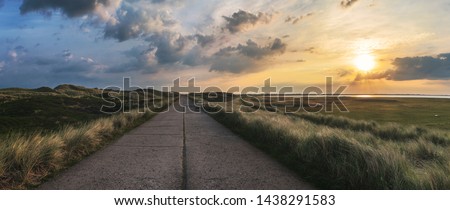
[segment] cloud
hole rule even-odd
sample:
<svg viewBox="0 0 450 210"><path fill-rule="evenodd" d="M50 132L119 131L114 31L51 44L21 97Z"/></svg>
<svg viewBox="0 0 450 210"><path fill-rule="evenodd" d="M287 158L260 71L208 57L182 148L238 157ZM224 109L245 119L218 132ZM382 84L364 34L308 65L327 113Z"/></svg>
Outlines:
<svg viewBox="0 0 450 210"><path fill-rule="evenodd" d="M96 62L91 58L81 57L77 57L69 50L64 50L62 53L58 54L54 57L48 57L30 56L25 58L22 65L29 66L33 66L33 68L46 70L50 73L62 74L69 75L73 75L89 73L91 74L97 72L105 70L105 65L100 64Z"/></svg>
<svg viewBox="0 0 450 210"><path fill-rule="evenodd" d="M340 7L346 8L350 7L359 0L342 0L340 4L342 6Z"/></svg>
<svg viewBox="0 0 450 210"><path fill-rule="evenodd" d="M20 45L17 46L11 49L6 52L6 59L13 62L19 62L21 58L27 55L28 51L26 48Z"/></svg>
<svg viewBox="0 0 450 210"><path fill-rule="evenodd" d="M281 39L277 38L271 43L266 46L260 46L252 40L248 40L245 45L240 44L235 47L229 47L221 49L211 57L213 62L210 68L210 71L226 71L234 73L239 73L245 70L255 70L251 68L254 68L258 66L258 61L266 57L284 53L287 45L281 41Z"/></svg>
<svg viewBox="0 0 450 210"><path fill-rule="evenodd" d="M175 31L175 26L179 23L173 16L172 12L173 8L181 2L180 0L91 0L44 0L40 1L28 0L24 0L20 9L22 14L35 11L42 13L53 10L59 10L71 18L82 17L82 22L79 29L85 32L90 32L89 27L103 28L103 37L106 39L115 39L121 42L136 38L145 38L154 34L159 34L165 31ZM212 42L211 37L202 35L198 35L197 40L204 46Z"/></svg>
<svg viewBox="0 0 450 210"><path fill-rule="evenodd" d="M117 10L116 15L116 21L109 21L106 25L104 29L104 38L112 38L116 39L121 42L130 39L139 37L143 37L153 33L159 33L170 27L175 25L177 21L172 18L169 13L165 10L160 10L149 8L142 8L138 6L129 4L124 4L121 8Z"/></svg>
<svg viewBox="0 0 450 210"><path fill-rule="evenodd" d="M355 71L354 70L346 69L338 69L337 71L337 75L340 77L344 77L354 74ZM361 75L357 75L357 77L359 76Z"/></svg>
<svg viewBox="0 0 450 210"><path fill-rule="evenodd" d="M77 56L69 50L59 51L50 55L48 59L26 56L23 68L33 69L38 66L56 74L66 74L80 72L84 69L84 73L101 70L105 73L121 73L125 72L144 73L155 73L164 70L178 70L198 66L202 68L210 67L211 71L225 71L238 73L262 66L266 58L284 53L287 45L280 38L272 39L265 44L259 44L251 39L245 43L228 47L222 43L223 36L214 35L228 30L226 38L234 42L237 37L233 37L228 33L237 33L260 24L268 24L272 19L272 14L260 12L252 13L242 10L237 11L229 16L222 16L221 23L213 23L216 19L212 17L221 17L221 13L213 14L207 25L193 24L194 20L182 20L183 15L189 12L193 14L197 11L185 10L183 1L177 0L68 0L44 0L40 1L24 0L20 9L22 15L32 12L59 11L69 18L79 18L81 23L80 29L87 31L85 27L95 27L101 30L104 39L112 39L121 42L133 39L133 48L123 52L123 60L113 61L117 65L101 66L92 58ZM11 56L20 57L16 51L11 51ZM7 61L2 68L6 70L9 65ZM211 7L217 7L216 3L212 3ZM120 49L124 49L124 45L120 44ZM224 27L218 28L218 24Z"/></svg>
<svg viewBox="0 0 450 210"><path fill-rule="evenodd" d="M80 57L80 60L90 64L96 63L92 58L86 57Z"/></svg>
<svg viewBox="0 0 450 210"><path fill-rule="evenodd" d="M264 47L249 39L246 44L240 44L235 47L229 47L223 48L212 55L205 54L202 44L204 40L204 35L196 35L184 36L178 33L164 32L152 35L145 39L148 45L142 45L134 47L123 54L129 59L129 61L117 66L110 67L107 71L113 73L129 72L136 71L146 73L155 73L165 69L183 69L183 66L188 67L210 65L210 71L223 71L239 73L245 70L254 70L259 64L263 58L284 53L286 46L279 38L275 39ZM209 37L206 42L208 44L213 37Z"/></svg>
<svg viewBox="0 0 450 210"><path fill-rule="evenodd" d="M63 59L67 61L73 59L74 56L73 55L70 50L64 50L61 54L61 55L63 58Z"/></svg>
<svg viewBox="0 0 450 210"><path fill-rule="evenodd" d="M390 74L392 73L392 70L386 70L388 71L380 72L371 72L364 74L358 73L354 81L372 80L381 79L386 79L390 78Z"/></svg>
<svg viewBox="0 0 450 210"><path fill-rule="evenodd" d="M308 48L303 50L304 52L308 52L312 54L316 52L316 48L314 47L310 47Z"/></svg>
<svg viewBox="0 0 450 210"><path fill-rule="evenodd" d="M254 60L248 57L237 55L239 54L230 54L232 55L220 56L216 56L210 68L210 71L227 72L236 73L240 73L246 70L250 70L251 68L256 66L257 64Z"/></svg>
<svg viewBox="0 0 450 210"><path fill-rule="evenodd" d="M242 10L238 10L240 11L233 13L231 17L223 16L223 17L226 21L227 22L225 27L228 31L232 33L236 33L242 31L251 26L253 26L257 24L258 23L264 23L266 24L270 22L272 18L272 15L260 12L256 15Z"/></svg>
<svg viewBox="0 0 450 210"><path fill-rule="evenodd" d="M23 0L22 6L21 4L20 9L21 14L25 14L30 12L43 11L56 10L60 10L69 17L79 17L84 15L91 14L102 8L113 6L118 6L122 0L76 0L78 1L70 0L38 0L40 1L32 0Z"/></svg>
<svg viewBox="0 0 450 210"><path fill-rule="evenodd" d="M5 66L5 61L0 61L0 73L2 71Z"/></svg>
<svg viewBox="0 0 450 210"><path fill-rule="evenodd" d="M202 51L199 46L195 46L186 53L184 55L182 58L181 62L183 65L192 66L190 67L206 64L207 60L207 58L202 56Z"/></svg>
<svg viewBox="0 0 450 210"><path fill-rule="evenodd" d="M311 12L309 13L308 13L304 15L298 17L292 16L287 16L285 20L286 23L289 23L296 24L301 20L303 19L311 16L315 14Z"/></svg>
<svg viewBox="0 0 450 210"><path fill-rule="evenodd" d="M0 56L0 76L2 79L1 87L35 87L53 85L64 83L86 84L95 81L100 81L102 77L96 77L105 70L106 66L96 62L91 58L81 57L77 57L69 50L65 50L61 53L51 56L39 56L24 53L26 49L19 46L10 51L4 56Z"/></svg>
<svg viewBox="0 0 450 210"><path fill-rule="evenodd" d="M450 79L450 53L441 54L436 57L427 56L421 57L416 57L396 58L392 64L396 67L394 71L392 71L388 78L394 80L402 80L425 79L433 80L446 79Z"/></svg>
<svg viewBox="0 0 450 210"><path fill-rule="evenodd" d="M9 37L5 38L4 42L9 45L15 44L16 43L20 41L21 39L21 37L19 36L17 36L14 38Z"/></svg>
<svg viewBox="0 0 450 210"><path fill-rule="evenodd" d="M124 63L120 65L110 67L106 72L115 73L128 72L137 71L156 72L157 60L155 54L156 49L148 45L139 45L141 46L136 46L124 52L125 57L129 58L129 61Z"/></svg>
<svg viewBox="0 0 450 210"><path fill-rule="evenodd" d="M384 79L397 81L414 80L419 80L423 79L430 80L446 80L450 79L450 53L446 53L444 54L440 54L434 57L432 56L410 57L398 58L395 59L392 64L396 68L383 72L373 73L366 75L358 75L355 80L357 81L365 79Z"/></svg>
<svg viewBox="0 0 450 210"><path fill-rule="evenodd" d="M196 38L197 42L200 46L205 47L210 44L211 44L215 41L215 37L211 35L207 35L196 34L196 35L192 36Z"/></svg>
<svg viewBox="0 0 450 210"><path fill-rule="evenodd" d="M264 57L275 54L283 54L286 48L286 44L281 41L281 39L277 38L273 41L273 42L268 45L263 47L258 45L257 43L250 39L249 39L245 45L240 44L236 47L229 47L221 49L220 51L215 54L218 55L228 55L233 53L237 53L251 58L257 59L261 59Z"/></svg>
<svg viewBox="0 0 450 210"><path fill-rule="evenodd" d="M146 39L152 47L156 48L155 56L159 64L167 64L179 62L183 56L185 52L187 45L190 40L180 34L162 33L164 34L157 34L153 35Z"/></svg>
<svg viewBox="0 0 450 210"><path fill-rule="evenodd" d="M211 42L210 38L205 38L205 36L200 35L188 36L184 36L178 33L164 32L150 36L145 40L150 43L150 49L155 49L154 54L156 60L158 64L162 65L171 64L180 64L184 65L193 66L201 65L205 62L202 61L202 52L199 46L203 46Z"/></svg>
<svg viewBox="0 0 450 210"><path fill-rule="evenodd" d="M203 55L202 46L210 42L208 36L196 35L184 36L178 33L170 32L166 31L161 33L156 33L146 38L147 45L141 45L133 48L125 52L126 57L130 59L130 61L116 67L112 67L108 72L120 72L139 71L147 73L153 73L157 72L166 66L197 66L206 64L208 59Z"/></svg>

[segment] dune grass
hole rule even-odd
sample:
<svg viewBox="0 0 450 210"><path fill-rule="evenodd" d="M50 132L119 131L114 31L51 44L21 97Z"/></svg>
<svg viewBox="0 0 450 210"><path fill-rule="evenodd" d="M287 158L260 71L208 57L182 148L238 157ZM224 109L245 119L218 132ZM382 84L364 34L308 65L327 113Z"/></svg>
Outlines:
<svg viewBox="0 0 450 210"><path fill-rule="evenodd" d="M113 140L118 136L144 122L156 114L152 112L139 112L135 111L130 113L123 113L95 120L76 127L72 126L65 126L62 130L51 132L41 132L37 131L30 134L25 134L18 132L8 134L0 139L0 189L24 189L31 188L38 185L44 180L59 171L75 163Z"/></svg>
<svg viewBox="0 0 450 210"><path fill-rule="evenodd" d="M211 116L295 171L304 178L322 189L450 189L450 137L448 132L415 126L400 125L395 123L381 124L371 121L355 120L343 117L304 113L299 113L288 115L279 112L275 113L262 110L248 113L244 110L252 107L245 107L240 112L238 108L229 114L223 111ZM205 109L213 111L215 107L204 104ZM242 102L235 100L235 107L241 106Z"/></svg>
<svg viewBox="0 0 450 210"><path fill-rule="evenodd" d="M163 111L177 97L167 93L144 90L133 94L129 92L108 90L102 95L102 90L71 85L61 85L53 89L46 87L35 89L20 89L16 88L0 89L0 189L22 189L33 188L59 171L72 165L88 155L96 151L129 130L143 123L156 114L144 109L143 102L148 102L155 112ZM118 106L111 108L110 112L134 110L129 113L124 113L111 115L101 112L101 107L106 104L102 97L111 99L108 93L113 93L117 97L129 94L134 97L125 97L123 103L116 102L124 107ZM152 102L162 107L156 109Z"/></svg>

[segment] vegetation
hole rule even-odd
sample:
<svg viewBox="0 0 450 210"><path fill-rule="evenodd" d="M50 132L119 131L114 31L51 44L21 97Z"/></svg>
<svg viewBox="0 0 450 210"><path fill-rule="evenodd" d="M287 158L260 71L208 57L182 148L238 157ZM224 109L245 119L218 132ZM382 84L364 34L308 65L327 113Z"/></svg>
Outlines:
<svg viewBox="0 0 450 210"><path fill-rule="evenodd" d="M277 102L277 98L272 98L272 105L277 106L282 109L288 105L287 110L291 111L298 110L300 105L310 112L319 112L325 115L342 116L348 118L359 120L366 120L375 121L381 123L389 123L393 122L404 125L421 125L419 126L435 129L450 129L450 103L450 99L426 98L375 98L341 97L341 100L350 112L340 112L335 106L332 112L327 112L320 110L326 102L323 97L312 98L308 104L306 99L298 97L286 97L285 101ZM268 100L264 100L261 95L258 99L262 102L255 104L263 106L269 107ZM308 107L318 105L316 108Z"/></svg>
<svg viewBox="0 0 450 210"><path fill-rule="evenodd" d="M245 111L254 111L255 106L246 103L242 112L235 108L243 104L241 100L234 100L234 112L228 113L222 111L211 116L300 174L304 178L322 189L450 189L450 136L447 131L411 125L404 125L393 123L380 123L373 121L356 120L340 116L306 113L285 114L281 112L270 112L264 109L249 113ZM206 110L217 111L214 105L203 104ZM200 96L194 99L201 103Z"/></svg>
<svg viewBox="0 0 450 210"><path fill-rule="evenodd" d="M160 100L169 95L148 98L140 97L138 101L136 96L130 100L131 108L135 109L129 113L107 114L100 112L100 108L103 102L101 98L101 90L68 85L62 85L54 89L48 88L41 88L33 90L23 89L6 89L0 90L0 116L2 123L0 127L2 131L0 138L0 189L22 189L31 188L38 185L47 178L77 162L110 142L127 131L141 124L157 113L137 109L142 100L157 100L163 108L168 106L168 100ZM128 94L125 92L111 91L117 95Z"/></svg>
<svg viewBox="0 0 450 210"><path fill-rule="evenodd" d="M4 135L10 132L32 133L36 130L49 131L56 131L61 129L67 125L80 126L90 121L110 115L101 111L102 106L112 106L102 99L114 101L117 105L106 109L103 111L115 112L119 110L130 110L138 108L143 109L145 103L149 101L163 104L168 102L161 99L168 99L167 93L155 92L149 90L145 93L141 91L133 93L110 90L105 90L103 94L101 89L94 89L71 85L60 85L54 89L43 87L36 89L20 89L16 88L4 89L0 89L0 136ZM121 108L119 99L125 98L124 103L124 107ZM147 98L143 96L147 93Z"/></svg>
<svg viewBox="0 0 450 210"><path fill-rule="evenodd" d="M152 112L140 113L136 111L128 114L121 114L95 120L78 127L67 126L58 131L52 132L42 132L36 131L32 134L10 133L0 141L0 189L20 189L32 187L40 184L42 180L60 170L80 160L86 156L97 150L119 135L132 128L144 122L154 115Z"/></svg>

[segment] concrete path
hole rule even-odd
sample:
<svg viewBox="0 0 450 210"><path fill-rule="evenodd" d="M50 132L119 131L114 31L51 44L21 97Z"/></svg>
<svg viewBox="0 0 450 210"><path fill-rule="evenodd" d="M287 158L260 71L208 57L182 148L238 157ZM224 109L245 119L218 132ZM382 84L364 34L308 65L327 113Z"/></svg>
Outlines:
<svg viewBox="0 0 450 210"><path fill-rule="evenodd" d="M137 190L142 189L155 190L162 189L166 190L181 189L209 189L213 190L224 189L265 189L272 190L303 189L314 189L309 185L301 180L293 173L280 164L239 137L204 113L180 113L171 108L169 112L160 114L124 136L111 145L95 153L48 182L41 185L38 189L130 189ZM185 106L188 100L186 96L182 96L179 101Z"/></svg>

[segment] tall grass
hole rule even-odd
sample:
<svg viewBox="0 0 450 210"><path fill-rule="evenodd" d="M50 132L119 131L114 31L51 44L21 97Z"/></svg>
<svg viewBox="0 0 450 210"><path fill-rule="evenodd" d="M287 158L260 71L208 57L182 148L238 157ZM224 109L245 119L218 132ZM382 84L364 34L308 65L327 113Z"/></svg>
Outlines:
<svg viewBox="0 0 450 210"><path fill-rule="evenodd" d="M11 133L0 139L0 189L23 189L32 187L38 185L46 178L58 171L69 166L102 147L119 135L151 118L156 113L150 112L142 113L135 111L130 113L124 113L108 117L95 120L78 127L67 126L60 130L51 133L35 132L31 134Z"/></svg>
<svg viewBox="0 0 450 210"><path fill-rule="evenodd" d="M443 131L422 128L415 126L403 126L396 124L380 124L369 121L357 121L342 117L328 116L317 114L300 114L288 115L260 110L252 113L235 111L231 113L221 112L211 115L217 120L276 158L297 172L303 177L323 189L450 189L450 141L449 134ZM205 109L215 109L206 105ZM240 101L236 101L236 105L240 105Z"/></svg>
<svg viewBox="0 0 450 210"><path fill-rule="evenodd" d="M378 137L389 140L405 141L412 140L423 137L432 141L433 143L438 144L446 145L450 143L450 137L449 133L439 131L425 128L413 125L402 125L394 123L380 124L373 121L355 120L340 116L335 116L319 114L309 113L296 113L294 115L299 117L310 122L320 125L325 125L331 127L342 129L346 129L359 132L369 132Z"/></svg>

